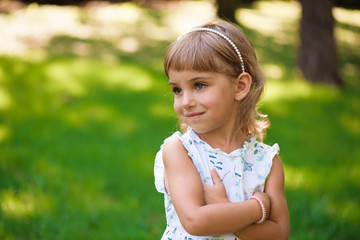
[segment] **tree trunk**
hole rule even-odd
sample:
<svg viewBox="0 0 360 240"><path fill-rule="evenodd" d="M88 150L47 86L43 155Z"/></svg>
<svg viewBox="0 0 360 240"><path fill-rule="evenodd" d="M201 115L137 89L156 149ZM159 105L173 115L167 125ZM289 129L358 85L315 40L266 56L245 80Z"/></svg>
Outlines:
<svg viewBox="0 0 360 240"><path fill-rule="evenodd" d="M302 18L300 24L300 44L298 54L298 64L305 78L313 82L323 82L343 86L343 81L340 76L339 72L337 55L336 50L336 45L334 35L334 19L332 13L333 2L330 0L299 0L302 6Z"/></svg>
<svg viewBox="0 0 360 240"><path fill-rule="evenodd" d="M222 19L230 21L234 23L236 22L235 13L236 10L239 5L239 0L217 0L217 15Z"/></svg>

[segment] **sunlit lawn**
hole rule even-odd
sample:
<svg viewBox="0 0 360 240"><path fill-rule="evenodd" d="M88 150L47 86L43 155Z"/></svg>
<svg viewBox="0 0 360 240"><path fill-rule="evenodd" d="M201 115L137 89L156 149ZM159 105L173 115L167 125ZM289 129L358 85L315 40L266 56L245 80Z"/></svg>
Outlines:
<svg viewBox="0 0 360 240"><path fill-rule="evenodd" d="M127 4L94 6L83 9L72 7L31 6L13 13L0 15L0 28L5 37L0 42L0 209L0 239L159 239L165 227L165 218L162 196L156 192L153 183L153 166L154 156L164 138L177 129L175 116L172 110L172 98L162 68L162 59L167 45L182 31L211 19L214 15L214 8L208 3L189 2L178 5L168 4L153 9ZM348 86L341 90L331 86L310 84L302 80L296 65L297 25L300 12L297 3L264 2L251 9L238 10L237 16L244 30L253 41L263 68L268 77L268 87L262 103L264 112L268 114L272 123L265 142L271 144L279 142L286 175L286 190L291 220L291 239L360 239L359 225L360 218L360 85L358 80L360 60L359 31L359 12L336 9L334 13L338 21L336 32L338 37L341 72ZM207 14L198 13L205 9Z"/></svg>

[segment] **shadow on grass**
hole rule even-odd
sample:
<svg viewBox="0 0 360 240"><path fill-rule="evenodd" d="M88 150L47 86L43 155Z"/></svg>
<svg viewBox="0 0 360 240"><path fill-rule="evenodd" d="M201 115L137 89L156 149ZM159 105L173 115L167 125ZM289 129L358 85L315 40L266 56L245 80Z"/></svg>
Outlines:
<svg viewBox="0 0 360 240"><path fill-rule="evenodd" d="M154 156L163 140L175 126L176 122L169 103L168 86L163 73L150 66L152 61L161 61L151 56L150 49L142 49L135 57L122 53L108 42L95 40L87 41L65 37L57 37L50 43L43 59L29 60L13 57L1 57L1 80L4 87L8 105L1 109L0 123L3 134L0 144L2 151L0 159L0 184L2 204L0 234L3 239L11 238L22 239L102 239L106 238L133 239L159 238L165 226L162 208L162 196L156 193L153 184L153 164ZM86 56L77 55L80 44L88 46L90 51L85 51Z"/></svg>

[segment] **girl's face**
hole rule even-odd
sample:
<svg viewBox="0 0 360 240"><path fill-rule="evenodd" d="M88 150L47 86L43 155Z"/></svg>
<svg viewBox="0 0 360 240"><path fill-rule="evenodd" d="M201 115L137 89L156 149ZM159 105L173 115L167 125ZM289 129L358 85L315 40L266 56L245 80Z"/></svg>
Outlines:
<svg viewBox="0 0 360 240"><path fill-rule="evenodd" d="M199 133L212 133L216 131L234 130L236 119L236 109L237 101L235 100L236 88L236 83L230 79L227 75L219 73L191 71L175 71L169 70L169 84L174 94L174 109L182 121Z"/></svg>

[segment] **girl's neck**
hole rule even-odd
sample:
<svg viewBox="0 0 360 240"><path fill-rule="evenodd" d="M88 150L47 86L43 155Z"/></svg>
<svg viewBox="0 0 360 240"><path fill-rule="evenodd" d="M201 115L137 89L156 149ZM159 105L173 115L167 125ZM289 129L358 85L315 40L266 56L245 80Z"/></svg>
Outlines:
<svg viewBox="0 0 360 240"><path fill-rule="evenodd" d="M237 130L239 131L231 131L219 133L220 132L212 133L196 133L199 137L200 139L204 141L208 144L214 149L218 148L222 150L224 152L229 154L230 153L237 149L242 148L244 142L249 139L249 135L244 134L241 130Z"/></svg>

